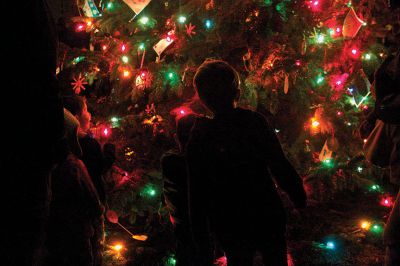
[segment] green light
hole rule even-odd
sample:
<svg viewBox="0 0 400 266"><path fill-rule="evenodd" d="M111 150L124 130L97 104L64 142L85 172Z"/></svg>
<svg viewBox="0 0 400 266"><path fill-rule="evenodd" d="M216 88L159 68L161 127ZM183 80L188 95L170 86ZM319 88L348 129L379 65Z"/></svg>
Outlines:
<svg viewBox="0 0 400 266"><path fill-rule="evenodd" d="M142 195L146 196L144 197L149 197L151 198L155 196L156 196L157 192L156 189L155 189L153 184L148 184L143 188L142 193Z"/></svg>
<svg viewBox="0 0 400 266"><path fill-rule="evenodd" d="M144 43L140 43L139 47L137 47L141 50L144 50L145 48L145 44Z"/></svg>
<svg viewBox="0 0 400 266"><path fill-rule="evenodd" d="M320 44L324 43L325 39L325 36L322 34L318 34L316 37L316 42Z"/></svg>
<svg viewBox="0 0 400 266"><path fill-rule="evenodd" d="M186 22L187 18L184 16L179 16L178 18L178 22L182 24Z"/></svg>
<svg viewBox="0 0 400 266"><path fill-rule="evenodd" d="M168 72L168 77L169 79L173 79L174 77L174 73L170 72L169 74Z"/></svg>
<svg viewBox="0 0 400 266"><path fill-rule="evenodd" d="M115 123L119 121L120 120L116 117L113 117L109 120L111 120L111 122Z"/></svg>
<svg viewBox="0 0 400 266"><path fill-rule="evenodd" d="M286 5L282 2L280 3L278 3L275 8L278 12L284 9L284 5Z"/></svg>
<svg viewBox="0 0 400 266"><path fill-rule="evenodd" d="M378 190L379 189L379 185L372 185L371 188L373 190Z"/></svg>
<svg viewBox="0 0 400 266"><path fill-rule="evenodd" d="M326 248L329 249L335 249L335 245L334 242L330 241L326 243Z"/></svg>
<svg viewBox="0 0 400 266"><path fill-rule="evenodd" d="M370 60L371 58L371 54L365 54L364 58L366 59L364 60Z"/></svg>
<svg viewBox="0 0 400 266"><path fill-rule="evenodd" d="M113 7L113 2L108 2L107 5L107 9L112 9Z"/></svg>
<svg viewBox="0 0 400 266"><path fill-rule="evenodd" d="M352 6L352 2L350 0L347 4L348 7L351 7Z"/></svg>
<svg viewBox="0 0 400 266"><path fill-rule="evenodd" d="M124 63L128 63L129 61L129 60L128 56L122 56L122 58L121 58Z"/></svg>
<svg viewBox="0 0 400 266"><path fill-rule="evenodd" d="M140 18L139 21L141 24L145 25L150 21L148 17L146 16L144 16Z"/></svg>
<svg viewBox="0 0 400 266"><path fill-rule="evenodd" d="M166 266L175 266L177 261L176 260L174 257L169 257L166 262Z"/></svg>
<svg viewBox="0 0 400 266"><path fill-rule="evenodd" d="M335 35L335 30L331 29L328 30L329 35L332 35L330 36Z"/></svg>
<svg viewBox="0 0 400 266"><path fill-rule="evenodd" d="M316 82L318 83L316 84L320 84L324 81L324 77L322 76L320 76L318 77Z"/></svg>
<svg viewBox="0 0 400 266"><path fill-rule="evenodd" d="M334 165L333 160L330 158L325 159L323 162L322 162L324 166L328 167L329 168L333 167Z"/></svg>
<svg viewBox="0 0 400 266"><path fill-rule="evenodd" d="M273 3L273 1L271 0L264 0L265 5L267 6L271 6Z"/></svg>
<svg viewBox="0 0 400 266"><path fill-rule="evenodd" d="M380 225L376 224L372 226L370 230L375 233L380 233L384 230L383 229Z"/></svg>

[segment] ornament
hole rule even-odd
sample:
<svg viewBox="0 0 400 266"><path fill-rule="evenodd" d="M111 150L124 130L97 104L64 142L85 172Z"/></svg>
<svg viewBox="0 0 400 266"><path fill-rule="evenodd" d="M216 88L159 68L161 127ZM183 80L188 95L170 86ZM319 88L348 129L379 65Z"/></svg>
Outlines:
<svg viewBox="0 0 400 266"><path fill-rule="evenodd" d="M153 47L153 48L159 57L167 47L171 45L174 41L174 30L172 30L168 32L167 37L166 37L162 39L156 44Z"/></svg>
<svg viewBox="0 0 400 266"><path fill-rule="evenodd" d="M209 10L214 9L215 5L215 1L214 0L210 0L206 5L206 10Z"/></svg>
<svg viewBox="0 0 400 266"><path fill-rule="evenodd" d="M135 82L136 89L143 90L150 87L152 82L152 78L153 78L150 72L143 70L136 75Z"/></svg>
<svg viewBox="0 0 400 266"><path fill-rule="evenodd" d="M289 77L287 73L285 73L284 84L284 94L287 94L289 90Z"/></svg>
<svg viewBox="0 0 400 266"><path fill-rule="evenodd" d="M89 83L87 81L86 83L85 76L84 78L80 72L78 78L73 78L74 82L71 82L71 85L73 85L73 89L76 94L80 94L80 92L86 89L84 86L85 85Z"/></svg>
<svg viewBox="0 0 400 266"><path fill-rule="evenodd" d="M193 30L197 27L196 26L191 24L190 22L189 25L185 25L187 35L191 38L193 34L194 35L197 33Z"/></svg>
<svg viewBox="0 0 400 266"><path fill-rule="evenodd" d="M150 0L123 0L123 2L129 6L135 13L137 15L152 1Z"/></svg>
<svg viewBox="0 0 400 266"><path fill-rule="evenodd" d="M129 231L129 230L119 223L118 218L118 216L116 212L112 210L108 210L106 213L106 214L107 219L110 223L117 224L129 234L130 234L133 239L141 241L146 241L148 237L145 235L135 235Z"/></svg>
<svg viewBox="0 0 400 266"><path fill-rule="evenodd" d="M328 140L326 140L322 149L319 156L319 160L322 162L328 159L331 159L332 157L332 152L333 154L332 150L329 149L328 144Z"/></svg>
<svg viewBox="0 0 400 266"><path fill-rule="evenodd" d="M353 8L351 6L350 9L344 20L342 33L344 37L350 38L354 38L357 34L360 29L365 23L365 22L360 19L356 14Z"/></svg>
<svg viewBox="0 0 400 266"><path fill-rule="evenodd" d="M82 8L83 12L86 17L97 17L101 16L101 15L95 4L93 0L85 0L84 4Z"/></svg>

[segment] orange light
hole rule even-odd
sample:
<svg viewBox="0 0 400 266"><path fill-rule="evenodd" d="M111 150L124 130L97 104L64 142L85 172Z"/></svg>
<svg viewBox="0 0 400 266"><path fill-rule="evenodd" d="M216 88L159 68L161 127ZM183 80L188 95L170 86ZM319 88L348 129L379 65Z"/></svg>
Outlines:
<svg viewBox="0 0 400 266"><path fill-rule="evenodd" d="M361 228L365 230L369 230L370 226L371 228L371 223L368 221L362 221L361 224Z"/></svg>
<svg viewBox="0 0 400 266"><path fill-rule="evenodd" d="M130 76L131 72L128 70L124 70L123 72L123 76L126 78L128 78Z"/></svg>
<svg viewBox="0 0 400 266"><path fill-rule="evenodd" d="M123 245L119 244L115 244L117 245L112 246L113 249L118 252L122 250L123 249Z"/></svg>
<svg viewBox="0 0 400 266"><path fill-rule="evenodd" d="M311 119L311 124L313 128L317 128L320 124L321 123L314 118Z"/></svg>

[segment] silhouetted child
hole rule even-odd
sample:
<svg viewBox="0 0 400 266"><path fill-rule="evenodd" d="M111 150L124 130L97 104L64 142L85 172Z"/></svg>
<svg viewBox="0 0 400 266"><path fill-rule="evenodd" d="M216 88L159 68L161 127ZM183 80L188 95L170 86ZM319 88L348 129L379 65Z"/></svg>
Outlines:
<svg viewBox="0 0 400 266"><path fill-rule="evenodd" d="M177 259L177 265L192 265L193 251L193 247L189 224L187 190L187 172L184 154L186 144L187 144L190 132L196 118L194 115L189 115L179 119L177 122L177 132L175 136L179 149L169 151L164 154L161 160L162 173L165 178L164 187L164 199L167 207L170 213L170 217L174 227L174 231L177 241L176 253Z"/></svg>
<svg viewBox="0 0 400 266"><path fill-rule="evenodd" d="M68 154L65 160L58 165L53 172L52 179L52 199L50 207L47 246L49 253L47 265L68 266L74 265L93 266L93 252L91 244L91 240L94 235L94 221L100 217L104 210L100 202L95 188L84 164L79 158L81 151L78 140L77 134L79 123L73 115L64 108L65 131L68 149Z"/></svg>
<svg viewBox="0 0 400 266"><path fill-rule="evenodd" d="M104 173L110 169L115 159L115 152L113 144L105 144L104 151L100 144L92 135L89 130L91 122L91 114L88 110L86 100L84 97L73 95L63 97L64 107L79 121L78 134L79 142L82 149L82 154L81 159L87 168L89 174L95 186L101 202L103 206L107 206L106 189L104 178ZM104 246L104 235L105 231L104 226L104 214L95 222L95 233L92 241L92 245L94 252L94 265L98 266L102 264L102 253Z"/></svg>
<svg viewBox="0 0 400 266"><path fill-rule="evenodd" d="M198 243L204 243L209 231L214 232L226 255L229 266L243 266L252 265L254 253L258 250L263 256L265 265L287 265L286 242L285 236L286 220L284 208L272 177L281 188L288 193L290 198L296 207L306 207L306 195L302 184L302 180L284 154L274 131L263 116L256 112L236 107L240 92L239 87L240 83L238 73L225 61L213 60L204 62L198 69L194 79L194 84L201 101L214 115L213 119L197 119L191 133L186 152L189 180L189 208L194 240ZM203 244L201 252L207 256L211 250L209 246ZM204 261L202 265L212 265L210 261Z"/></svg>

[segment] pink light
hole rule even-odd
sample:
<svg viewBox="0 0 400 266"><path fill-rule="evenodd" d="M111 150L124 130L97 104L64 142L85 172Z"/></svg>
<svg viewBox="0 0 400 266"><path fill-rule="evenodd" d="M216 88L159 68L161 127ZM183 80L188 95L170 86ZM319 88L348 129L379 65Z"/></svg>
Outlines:
<svg viewBox="0 0 400 266"><path fill-rule="evenodd" d="M320 2L316 1L312 4L315 6L317 6L319 3Z"/></svg>
<svg viewBox="0 0 400 266"><path fill-rule="evenodd" d="M340 33L341 32L341 28L337 27L336 30L337 33Z"/></svg>
<svg viewBox="0 0 400 266"><path fill-rule="evenodd" d="M167 42L171 42L172 41L171 37L168 36L166 39Z"/></svg>
<svg viewBox="0 0 400 266"><path fill-rule="evenodd" d="M296 60L295 65L297 66L301 66L301 61L300 60Z"/></svg>
<svg viewBox="0 0 400 266"><path fill-rule="evenodd" d="M108 137L110 134L110 130L107 128L106 127L103 131L103 135L106 137Z"/></svg>
<svg viewBox="0 0 400 266"><path fill-rule="evenodd" d="M80 24L76 27L77 32L78 31L82 31L84 29L84 25Z"/></svg>
<svg viewBox="0 0 400 266"><path fill-rule="evenodd" d="M124 43L121 47L121 51L124 52L126 50L126 46Z"/></svg>
<svg viewBox="0 0 400 266"><path fill-rule="evenodd" d="M357 54L357 50L356 49L352 49L352 51L351 51L353 55L356 55Z"/></svg>
<svg viewBox="0 0 400 266"><path fill-rule="evenodd" d="M337 111L337 115L340 116L344 115L343 114L343 112L339 111Z"/></svg>
<svg viewBox="0 0 400 266"><path fill-rule="evenodd" d="M391 197L386 196L388 197L383 197L380 202L381 205L385 207L391 207L393 205L393 201L392 201Z"/></svg>

